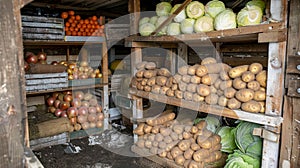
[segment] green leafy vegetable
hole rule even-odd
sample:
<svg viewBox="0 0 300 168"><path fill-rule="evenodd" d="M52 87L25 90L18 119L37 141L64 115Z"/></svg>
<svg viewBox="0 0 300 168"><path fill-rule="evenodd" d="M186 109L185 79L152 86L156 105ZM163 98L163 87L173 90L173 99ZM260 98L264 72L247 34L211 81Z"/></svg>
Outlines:
<svg viewBox="0 0 300 168"><path fill-rule="evenodd" d="M184 8L180 13L179 11L179 14L175 16L174 21L177 22L182 22L185 18L186 20L186 13ZM172 14L179 8L181 4L176 4L176 6L175 4L173 8L172 8L170 13Z"/></svg>
<svg viewBox="0 0 300 168"><path fill-rule="evenodd" d="M169 18L166 16L162 16L158 18L156 23L155 26L157 28L166 20ZM167 26L165 26L165 28L164 26L158 34L159 35L166 35L167 33Z"/></svg>
<svg viewBox="0 0 300 168"><path fill-rule="evenodd" d="M213 22L213 18L209 16L203 16L199 18L198 18L195 23L194 26L194 31L198 33L199 32L206 32L213 31L214 29Z"/></svg>
<svg viewBox="0 0 300 168"><path fill-rule="evenodd" d="M156 12L157 16L168 16L172 8L172 5L168 2L161 2L157 4L156 7Z"/></svg>
<svg viewBox="0 0 300 168"><path fill-rule="evenodd" d="M235 138L234 133L236 130L237 129L227 126L222 126L224 127L220 127L216 132L217 134L221 136L221 142L222 146L221 151L228 153L233 153L234 149L238 148L237 147L235 143Z"/></svg>
<svg viewBox="0 0 300 168"><path fill-rule="evenodd" d="M180 24L178 23L170 23L167 29L167 34L170 35L179 35L181 33L180 28Z"/></svg>
<svg viewBox="0 0 300 168"><path fill-rule="evenodd" d="M217 14L218 15L221 12L225 10L225 6L223 2L218 0L211 0L213 1L209 1L205 6L205 9L206 13L210 15L211 17L215 18Z"/></svg>
<svg viewBox="0 0 300 168"><path fill-rule="evenodd" d="M260 168L260 158L258 158L252 157L248 155L243 153L239 150L235 150L234 153L229 155L227 160L226 160L227 162L224 168Z"/></svg>
<svg viewBox="0 0 300 168"><path fill-rule="evenodd" d="M197 19L198 18L204 15L205 11L205 8L203 4L198 1L192 1L186 8L186 13L189 18Z"/></svg>
<svg viewBox="0 0 300 168"><path fill-rule="evenodd" d="M238 26L245 26L252 25L256 25L261 23L263 14L260 7L254 5L250 6L248 5L240 11L237 16L237 20Z"/></svg>
<svg viewBox="0 0 300 168"><path fill-rule="evenodd" d="M141 20L140 18L139 25L140 26L145 23L148 23L150 19L149 17L143 17Z"/></svg>
<svg viewBox="0 0 300 168"><path fill-rule="evenodd" d="M199 118L195 119L194 123L196 124L203 120L205 120L207 124L207 127L206 128L214 133L215 133L218 128L219 128L221 124L219 118L219 117L213 115L209 115L205 118Z"/></svg>
<svg viewBox="0 0 300 168"><path fill-rule="evenodd" d="M265 2L262 0L251 0L253 1L249 1L246 5L247 6L256 6L260 7L261 11L262 9L262 14L265 8Z"/></svg>
<svg viewBox="0 0 300 168"><path fill-rule="evenodd" d="M153 24L149 23L145 23L141 25L140 24L139 30L139 34L140 32L141 36L148 36L155 30L155 26Z"/></svg>
<svg viewBox="0 0 300 168"><path fill-rule="evenodd" d="M155 25L158 19L158 17L156 16L154 16L150 18L149 23L150 23L154 25Z"/></svg>
<svg viewBox="0 0 300 168"><path fill-rule="evenodd" d="M236 15L231 9L227 9L225 10L220 13L215 17L214 26L216 30L222 30L236 28Z"/></svg>
<svg viewBox="0 0 300 168"><path fill-rule="evenodd" d="M188 19L184 19L181 23L180 25L181 31L181 32L185 34L189 34L193 33L194 26L195 20L190 18L186 18Z"/></svg>

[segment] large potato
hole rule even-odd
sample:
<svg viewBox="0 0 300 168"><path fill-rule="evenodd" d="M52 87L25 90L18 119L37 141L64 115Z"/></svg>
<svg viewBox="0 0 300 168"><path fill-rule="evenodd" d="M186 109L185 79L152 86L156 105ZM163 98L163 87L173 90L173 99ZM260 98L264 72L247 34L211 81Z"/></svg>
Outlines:
<svg viewBox="0 0 300 168"><path fill-rule="evenodd" d="M241 102L234 98L233 98L229 99L229 100L227 104L227 106L231 109L239 109L241 106Z"/></svg>
<svg viewBox="0 0 300 168"><path fill-rule="evenodd" d="M266 92L262 91L255 91L254 94L254 98L253 99L257 101L262 101L266 100Z"/></svg>
<svg viewBox="0 0 300 168"><path fill-rule="evenodd" d="M147 62L145 65L145 69L149 70L153 70L156 69L156 64L153 62Z"/></svg>
<svg viewBox="0 0 300 168"><path fill-rule="evenodd" d="M199 95L204 97L209 95L210 93L210 87L206 85L202 84L199 84L197 87L197 92Z"/></svg>
<svg viewBox="0 0 300 168"><path fill-rule="evenodd" d="M202 83L206 85L213 85L218 78L219 78L219 74L208 74L204 76L203 76L201 80Z"/></svg>
<svg viewBox="0 0 300 168"><path fill-rule="evenodd" d="M247 102L253 99L254 97L254 91L250 89L242 89L236 92L235 96L237 99L238 100L242 102Z"/></svg>
<svg viewBox="0 0 300 168"><path fill-rule="evenodd" d="M244 103L242 103L241 109L245 111L256 113L260 112L261 108L261 104L259 102L252 100L251 101Z"/></svg>
<svg viewBox="0 0 300 168"><path fill-rule="evenodd" d="M157 71L153 70L145 70L143 75L144 75L145 78L151 78L155 76L156 76Z"/></svg>
<svg viewBox="0 0 300 168"><path fill-rule="evenodd" d="M207 104L214 105L218 103L218 95L213 93L214 94L211 94L205 97L205 101Z"/></svg>
<svg viewBox="0 0 300 168"><path fill-rule="evenodd" d="M144 61L136 64L136 69L139 70L145 69L145 64L146 66L147 61Z"/></svg>
<svg viewBox="0 0 300 168"><path fill-rule="evenodd" d="M263 67L262 64L258 63L252 63L249 67L249 71L253 73L253 74L257 74L262 71Z"/></svg>
<svg viewBox="0 0 300 168"><path fill-rule="evenodd" d="M198 93L194 93L193 96L193 101L198 102L204 101L206 99L204 97L199 95Z"/></svg>
<svg viewBox="0 0 300 168"><path fill-rule="evenodd" d="M246 84L247 86L246 82L242 81L242 79L240 78L235 78L233 81L233 86L234 88L240 90L238 89L242 89L246 88Z"/></svg>
<svg viewBox="0 0 300 168"><path fill-rule="evenodd" d="M256 81L258 81L262 87L266 87L267 79L267 72L264 70L260 72L256 75Z"/></svg>
<svg viewBox="0 0 300 168"><path fill-rule="evenodd" d="M165 85L167 81L167 77L163 76L157 76L156 79L156 84L160 86L165 86Z"/></svg>
<svg viewBox="0 0 300 168"><path fill-rule="evenodd" d="M208 74L208 70L207 69L204 65L202 65L198 66L198 68L196 70L196 75L200 77L202 77Z"/></svg>
<svg viewBox="0 0 300 168"><path fill-rule="evenodd" d="M207 57L205 58L201 61L201 65L210 64L217 63L217 60L215 58L211 57Z"/></svg>
<svg viewBox="0 0 300 168"><path fill-rule="evenodd" d="M162 68L158 69L157 75L161 76L170 77L171 75L170 71L166 68Z"/></svg>
<svg viewBox="0 0 300 168"><path fill-rule="evenodd" d="M188 65L184 66L183 66L178 69L178 73L181 75L187 75L188 74L188 70L190 66Z"/></svg>
<svg viewBox="0 0 300 168"><path fill-rule="evenodd" d="M229 74L230 77L233 78L241 77L243 73L247 71L249 66L250 65L241 65L243 66L238 66L231 69L228 74Z"/></svg>
<svg viewBox="0 0 300 168"><path fill-rule="evenodd" d="M236 90L233 88L231 87L224 90L224 95L226 98L230 98L229 99L234 97L236 93Z"/></svg>
<svg viewBox="0 0 300 168"><path fill-rule="evenodd" d="M197 63L196 65L190 66L188 70L187 74L193 76L196 74L196 69L197 69L199 65Z"/></svg>
<svg viewBox="0 0 300 168"><path fill-rule="evenodd" d="M191 77L190 75L183 75L181 80L186 83L190 83Z"/></svg>
<svg viewBox="0 0 300 168"><path fill-rule="evenodd" d="M148 79L147 84L148 86L152 86L156 84L156 77L151 77L153 78Z"/></svg>
<svg viewBox="0 0 300 168"><path fill-rule="evenodd" d="M253 91L258 91L260 89L260 85L259 82L255 81L250 81L252 82L247 83L247 88L250 89L255 90Z"/></svg>
<svg viewBox="0 0 300 168"><path fill-rule="evenodd" d="M201 82L201 77L195 76L191 76L190 82L194 84L200 84Z"/></svg>
<svg viewBox="0 0 300 168"><path fill-rule="evenodd" d="M249 71L247 71L243 73L241 79L245 82L247 83L253 81L255 79L255 75L251 72Z"/></svg>
<svg viewBox="0 0 300 168"><path fill-rule="evenodd" d="M188 84L186 89L188 92L195 93L197 90L197 85L195 84L189 83L191 84Z"/></svg>

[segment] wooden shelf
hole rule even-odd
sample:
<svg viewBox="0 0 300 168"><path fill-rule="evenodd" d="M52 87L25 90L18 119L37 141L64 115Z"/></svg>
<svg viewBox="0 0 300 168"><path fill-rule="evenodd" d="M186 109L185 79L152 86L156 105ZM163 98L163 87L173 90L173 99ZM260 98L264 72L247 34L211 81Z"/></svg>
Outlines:
<svg viewBox="0 0 300 168"><path fill-rule="evenodd" d="M209 105L203 102L194 102L167 96L163 95L157 94L141 91L139 91L135 89L130 89L130 93L135 96L152 100L159 102L176 106L183 108L184 108L207 113L231 118L255 123L265 125L276 127L280 126L283 120L282 117L273 116L269 116L264 114L256 113L252 113L239 110L233 110L223 107L216 105Z"/></svg>
<svg viewBox="0 0 300 168"><path fill-rule="evenodd" d="M170 43L176 43L180 42L191 43L196 43L209 41L210 42L246 42L255 41L260 43L277 42L286 40L286 30L282 28L282 23L272 23L268 24L263 24L252 26L241 27L233 29L224 30L218 31L213 31L205 33L184 34L176 36L131 36L126 39L125 46L130 47L144 47L141 43L140 46L136 46L135 42L154 42L161 43L159 42ZM144 45L149 45L148 43Z"/></svg>
<svg viewBox="0 0 300 168"><path fill-rule="evenodd" d="M93 44L100 44L105 42L105 40L101 41L45 41L29 40L25 40L24 42L23 40L23 45L26 46L69 46L73 45L74 46L78 45Z"/></svg>
<svg viewBox="0 0 300 168"><path fill-rule="evenodd" d="M82 86L78 86L74 87L76 86L66 88L62 88L49 90L35 91L31 91L26 93L27 96L35 95L46 94L46 93L59 92L73 90L79 90L83 89L96 88L100 88L105 86L109 84L103 83L101 84L92 85Z"/></svg>

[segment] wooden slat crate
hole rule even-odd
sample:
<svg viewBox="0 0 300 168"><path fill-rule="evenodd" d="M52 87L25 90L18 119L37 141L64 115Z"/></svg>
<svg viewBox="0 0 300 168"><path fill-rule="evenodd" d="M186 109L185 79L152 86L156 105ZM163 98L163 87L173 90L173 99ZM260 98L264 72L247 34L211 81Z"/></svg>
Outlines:
<svg viewBox="0 0 300 168"><path fill-rule="evenodd" d="M63 40L64 38L64 20L60 18L49 18L45 17L29 16L22 16L22 31L23 37L24 39L37 40Z"/></svg>
<svg viewBox="0 0 300 168"><path fill-rule="evenodd" d="M64 88L68 87L68 74L65 72L61 73L57 73L41 74L27 74L25 75L26 83L26 91L35 91L48 90L60 88Z"/></svg>
<svg viewBox="0 0 300 168"><path fill-rule="evenodd" d="M70 141L69 134L68 132L66 132L56 135L33 140L30 141L30 148L34 150L40 149L46 147L55 145L64 144Z"/></svg>

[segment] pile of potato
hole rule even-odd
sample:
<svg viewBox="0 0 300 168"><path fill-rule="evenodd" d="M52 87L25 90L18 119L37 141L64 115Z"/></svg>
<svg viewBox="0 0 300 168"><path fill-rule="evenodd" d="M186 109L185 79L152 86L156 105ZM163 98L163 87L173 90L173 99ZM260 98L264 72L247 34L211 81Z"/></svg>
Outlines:
<svg viewBox="0 0 300 168"><path fill-rule="evenodd" d="M138 70L135 76L132 80L132 87L148 92L156 93L187 100L189 101L202 102L212 105L217 105L230 108L231 109L241 109L245 111L257 113L258 112L262 113L265 111L266 85L267 74L260 63L253 63L250 65L244 65L232 68L228 65L223 63L217 63L216 58L208 57L202 60L201 64L196 64L192 66L188 65L180 67L174 76L165 68L157 68L154 62L145 62L139 63L136 67Z"/></svg>
<svg viewBox="0 0 300 168"><path fill-rule="evenodd" d="M206 129L207 124L204 120L194 126L192 121L180 122L174 120L175 114L171 112L156 118L147 120L146 123L140 123L137 128L133 132L139 136L139 140L135 143L135 147L143 149L144 153L148 153L153 155L157 155L163 158L174 160L177 165L183 166L187 168L202 167L203 163L210 163L214 162L218 160L222 157L221 148L221 137Z"/></svg>

